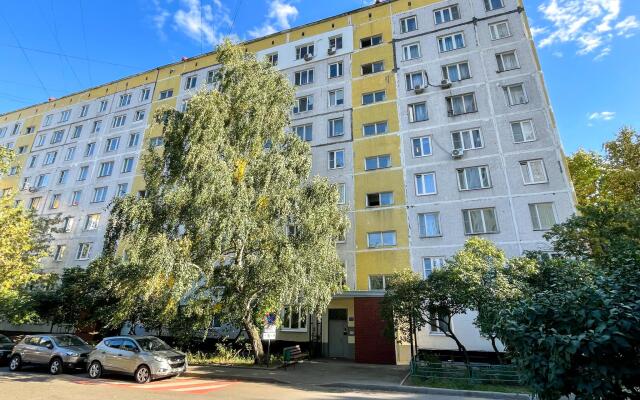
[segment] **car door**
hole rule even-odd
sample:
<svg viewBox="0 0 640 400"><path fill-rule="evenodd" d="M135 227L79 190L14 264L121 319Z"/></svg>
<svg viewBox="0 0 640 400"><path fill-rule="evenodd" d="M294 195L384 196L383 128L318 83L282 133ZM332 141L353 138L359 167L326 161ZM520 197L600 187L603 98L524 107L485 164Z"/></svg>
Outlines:
<svg viewBox="0 0 640 400"><path fill-rule="evenodd" d="M104 369L111 371L118 371L117 366L117 360L119 356L120 352L120 346L123 340L122 338L114 338L110 339L106 339L104 342L104 347L100 351L100 359Z"/></svg>
<svg viewBox="0 0 640 400"><path fill-rule="evenodd" d="M36 350L34 352L34 361L30 361L38 364L48 364L50 360L53 353L54 344L52 339L49 337L41 337L37 346L35 346Z"/></svg>
<svg viewBox="0 0 640 400"><path fill-rule="evenodd" d="M26 337L22 343L18 345L20 355L24 363L30 363L35 362L35 358L39 343L40 339L39 337Z"/></svg>
<svg viewBox="0 0 640 400"><path fill-rule="evenodd" d="M133 340L129 339L123 339L122 343L120 347L120 356L116 360L119 370L123 372L130 373L134 373L139 364L139 349L137 345Z"/></svg>

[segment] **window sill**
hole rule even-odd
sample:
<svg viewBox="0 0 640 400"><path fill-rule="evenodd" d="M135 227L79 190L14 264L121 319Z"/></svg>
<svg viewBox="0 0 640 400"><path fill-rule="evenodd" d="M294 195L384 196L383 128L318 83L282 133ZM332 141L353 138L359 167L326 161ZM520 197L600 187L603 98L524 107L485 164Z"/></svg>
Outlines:
<svg viewBox="0 0 640 400"><path fill-rule="evenodd" d="M493 39L492 37L491 41L498 41L504 39L510 38L514 35L510 34L509 35L502 37Z"/></svg>
<svg viewBox="0 0 640 400"><path fill-rule="evenodd" d="M547 179L546 181L538 182L536 182L524 183L525 186L534 185L545 184L550 182Z"/></svg>
<svg viewBox="0 0 640 400"><path fill-rule="evenodd" d="M424 235L426 236L420 235L419 238L422 239L439 238L440 238L444 237L443 236L441 233L440 235L436 235L430 236Z"/></svg>
<svg viewBox="0 0 640 400"><path fill-rule="evenodd" d="M477 110L473 110L475 111L471 111L459 113L454 113L450 111L448 111L448 117L456 117L471 114L477 113L479 111Z"/></svg>
<svg viewBox="0 0 640 400"><path fill-rule="evenodd" d="M474 236L490 234L497 234L501 232L497 231L494 231L492 232L486 232L470 233L466 233L465 231L465 236Z"/></svg>
<svg viewBox="0 0 640 400"><path fill-rule="evenodd" d="M280 328L280 331L284 333L290 332L291 333L300 333L307 332L307 328Z"/></svg>
<svg viewBox="0 0 640 400"><path fill-rule="evenodd" d="M429 121L428 117L427 119L421 120L409 121L409 123L416 123Z"/></svg>
<svg viewBox="0 0 640 400"><path fill-rule="evenodd" d="M501 74L499 73L503 73L511 71L519 70L522 68L518 67L514 67L516 68L512 68L503 70L497 70L496 73Z"/></svg>
<svg viewBox="0 0 640 400"><path fill-rule="evenodd" d="M465 189L459 188L459 191L462 192L474 191L481 190L490 189L493 187L491 186L487 186L489 187L473 188L469 188Z"/></svg>
<svg viewBox="0 0 640 400"><path fill-rule="evenodd" d="M436 195L439 193L435 192L433 193L417 194L415 195L420 197L423 196L429 196Z"/></svg>

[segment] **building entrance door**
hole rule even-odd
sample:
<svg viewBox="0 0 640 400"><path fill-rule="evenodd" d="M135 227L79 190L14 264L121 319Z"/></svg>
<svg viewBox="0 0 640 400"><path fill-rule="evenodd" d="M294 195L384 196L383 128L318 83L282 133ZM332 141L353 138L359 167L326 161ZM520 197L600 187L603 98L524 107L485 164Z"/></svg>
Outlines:
<svg viewBox="0 0 640 400"><path fill-rule="evenodd" d="M348 358L348 332L347 313L347 309L328 309L329 316L328 331L329 332L328 343L329 350L328 353L329 357L340 358Z"/></svg>

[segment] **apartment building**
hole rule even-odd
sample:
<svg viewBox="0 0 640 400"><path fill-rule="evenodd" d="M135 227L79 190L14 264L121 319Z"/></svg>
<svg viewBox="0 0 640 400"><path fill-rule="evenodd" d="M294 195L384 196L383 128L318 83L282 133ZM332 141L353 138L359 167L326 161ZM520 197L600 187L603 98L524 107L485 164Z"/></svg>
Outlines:
<svg viewBox="0 0 640 400"><path fill-rule="evenodd" d="M408 346L385 339L378 306L391 273L408 267L426 277L475 234L492 240L512 257L528 250L550 250L542 235L554 223L562 221L575 212L575 202L556 125L521 0L390 0L244 43L245 49L271 61L296 87L296 103L292 111L291 132L312 145L313 174L323 175L339 185L341 198L352 222L350 231L337 246L346 268L348 291L335 296L324 316L316 321L300 310L286 308L277 340L312 343L328 356L352 359L362 362L399 363L408 361ZM212 52L81 92L0 116L0 145L14 148L18 156L8 175L0 178L0 190L18 190L17 202L44 215L57 214L63 218L64 232L56 235L51 257L43 261L43 271L58 271L67 266L84 265L100 254L110 198L145 190L138 163L141 152L150 146L163 146L160 130L150 126L150 116L161 107L183 108L196 90L212 84L216 63ZM478 335L471 313L453 319L452 327L470 350L490 351L492 346ZM436 325L419 332L418 345L427 349L457 349Z"/></svg>

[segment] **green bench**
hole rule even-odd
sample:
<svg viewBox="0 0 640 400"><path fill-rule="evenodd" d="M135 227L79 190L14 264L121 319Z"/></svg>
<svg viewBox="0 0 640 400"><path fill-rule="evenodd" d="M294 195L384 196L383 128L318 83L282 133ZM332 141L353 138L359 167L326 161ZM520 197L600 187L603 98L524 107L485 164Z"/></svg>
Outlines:
<svg viewBox="0 0 640 400"><path fill-rule="evenodd" d="M283 348L283 366L286 370L287 365L294 365L308 357L308 353L303 353L299 345L296 345Z"/></svg>

